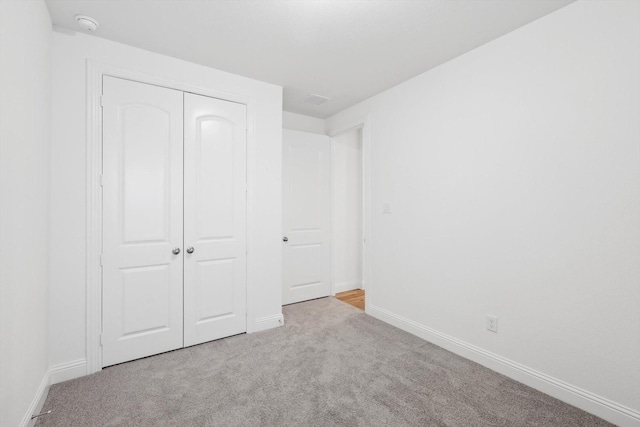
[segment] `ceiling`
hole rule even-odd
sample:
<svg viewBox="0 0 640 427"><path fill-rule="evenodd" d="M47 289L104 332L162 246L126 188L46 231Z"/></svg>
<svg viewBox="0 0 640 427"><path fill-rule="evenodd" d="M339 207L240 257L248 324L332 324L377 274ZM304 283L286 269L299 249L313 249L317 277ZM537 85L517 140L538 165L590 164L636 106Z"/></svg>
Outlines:
<svg viewBox="0 0 640 427"><path fill-rule="evenodd" d="M161 0L45 0L54 25L78 31L74 18L77 14L89 15L99 21L100 27L94 35L207 66L283 86L285 111L325 118L564 6L574 0ZM308 93L329 97L330 101L318 106L302 102Z"/></svg>

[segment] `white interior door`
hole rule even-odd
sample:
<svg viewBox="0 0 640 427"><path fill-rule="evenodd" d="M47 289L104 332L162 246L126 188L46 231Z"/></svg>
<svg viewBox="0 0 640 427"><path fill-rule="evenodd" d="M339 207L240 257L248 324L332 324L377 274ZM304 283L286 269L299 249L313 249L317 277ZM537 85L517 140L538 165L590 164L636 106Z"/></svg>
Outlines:
<svg viewBox="0 0 640 427"><path fill-rule="evenodd" d="M330 222L331 218L330 197L331 182L330 155L330 139L326 136L290 130L283 130L283 227L285 240L283 254L283 305L330 295Z"/></svg>
<svg viewBox="0 0 640 427"><path fill-rule="evenodd" d="M203 96L184 93L185 121L185 148L184 236L185 242L184 293L185 347L239 333L246 332L246 106Z"/></svg>
<svg viewBox="0 0 640 427"><path fill-rule="evenodd" d="M183 343L183 253L177 253L183 246L183 125L182 92L105 76L103 80L103 315L102 355L103 366L110 365L182 347Z"/></svg>

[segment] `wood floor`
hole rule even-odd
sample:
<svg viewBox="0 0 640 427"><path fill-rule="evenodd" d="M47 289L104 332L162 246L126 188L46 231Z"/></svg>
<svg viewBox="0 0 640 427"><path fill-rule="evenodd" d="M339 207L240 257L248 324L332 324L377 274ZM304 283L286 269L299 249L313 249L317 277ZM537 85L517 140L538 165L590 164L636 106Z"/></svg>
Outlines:
<svg viewBox="0 0 640 427"><path fill-rule="evenodd" d="M354 290L342 292L335 295L336 298L353 306L362 310L366 309L365 308L365 291L360 289L356 289L358 290Z"/></svg>

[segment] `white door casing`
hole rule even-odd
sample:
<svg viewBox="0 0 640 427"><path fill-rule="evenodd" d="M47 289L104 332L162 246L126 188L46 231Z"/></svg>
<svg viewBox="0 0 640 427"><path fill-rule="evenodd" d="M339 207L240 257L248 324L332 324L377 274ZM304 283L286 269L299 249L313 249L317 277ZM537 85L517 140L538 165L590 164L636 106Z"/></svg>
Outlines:
<svg viewBox="0 0 640 427"><path fill-rule="evenodd" d="M326 136L290 130L283 130L283 232L288 241L283 243L283 304L288 304L328 296L331 290L330 230L331 214L330 196L331 188L331 170L330 166L331 152L330 138Z"/></svg>
<svg viewBox="0 0 640 427"><path fill-rule="evenodd" d="M184 345L189 346L240 333L246 331L246 111L245 105L194 94L184 93L184 246L185 250L184 275Z"/></svg>
<svg viewBox="0 0 640 427"><path fill-rule="evenodd" d="M183 343L183 253L174 254L174 249L182 249L183 235L183 190L183 125L182 92L151 85L105 76L103 80L103 300L102 365L106 366L182 347Z"/></svg>

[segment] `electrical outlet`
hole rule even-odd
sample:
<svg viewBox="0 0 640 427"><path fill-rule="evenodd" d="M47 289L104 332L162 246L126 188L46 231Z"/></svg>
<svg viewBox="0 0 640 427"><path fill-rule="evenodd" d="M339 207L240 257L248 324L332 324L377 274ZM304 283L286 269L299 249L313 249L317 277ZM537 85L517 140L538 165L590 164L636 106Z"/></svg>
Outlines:
<svg viewBox="0 0 640 427"><path fill-rule="evenodd" d="M486 325L487 330L497 333L498 324L498 320L497 316L491 315L487 315L486 324Z"/></svg>
<svg viewBox="0 0 640 427"><path fill-rule="evenodd" d="M383 202L383 214L390 214L391 212L391 203L389 202Z"/></svg>

